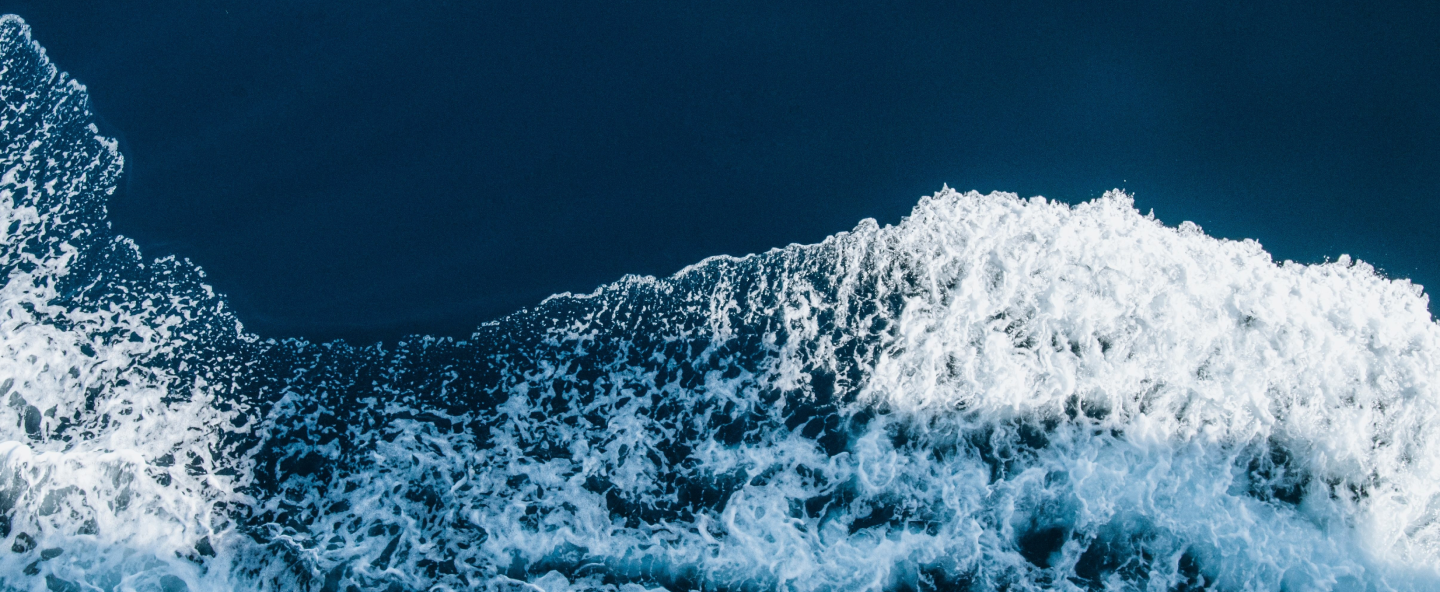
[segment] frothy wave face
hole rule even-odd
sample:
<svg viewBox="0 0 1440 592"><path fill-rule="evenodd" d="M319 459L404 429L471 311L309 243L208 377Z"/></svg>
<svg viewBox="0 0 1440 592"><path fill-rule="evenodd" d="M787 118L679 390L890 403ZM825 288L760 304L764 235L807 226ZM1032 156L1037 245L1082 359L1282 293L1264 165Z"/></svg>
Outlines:
<svg viewBox="0 0 1440 592"><path fill-rule="evenodd" d="M666 279L630 277L585 296L562 294L459 339L420 338L388 348L266 340L247 334L191 263L149 259L109 229L104 210L122 163L114 142L97 135L82 88L50 64L17 17L0 20L0 140L5 144L0 193L0 587L21 590L690 590L1430 590L1440 586L1440 420L1437 416L1440 333L1417 286L1384 279L1363 263L1275 264L1256 242L1217 241L1190 224L1172 229L1138 213L1123 192L1073 207L1036 198L943 191L923 200L902 224L882 228L871 221L819 243L742 258L711 258Z"/></svg>

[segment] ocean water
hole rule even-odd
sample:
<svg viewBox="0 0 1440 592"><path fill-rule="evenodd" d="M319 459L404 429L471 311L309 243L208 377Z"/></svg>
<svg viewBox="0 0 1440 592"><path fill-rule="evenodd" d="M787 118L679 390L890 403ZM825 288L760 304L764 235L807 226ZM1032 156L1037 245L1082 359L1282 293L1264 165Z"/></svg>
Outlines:
<svg viewBox="0 0 1440 592"><path fill-rule="evenodd" d="M152 258L112 230L106 208L124 164L118 145L96 127L83 86L56 68L17 17L0 19L0 270L0 588L19 590L1288 590L1435 590L1440 584L1440 333L1421 288L1347 257L1314 266L1276 261L1254 241L1218 240L1191 223L1167 227L1118 190L1079 205L941 188L892 226L868 220L822 241L744 257L710 257L666 278L630 276L586 294L560 294L483 326L463 339L419 337L371 347L263 338L248 332L194 264L172 257Z"/></svg>
<svg viewBox="0 0 1440 592"><path fill-rule="evenodd" d="M57 66L87 86L97 128L118 142L126 162L108 207L113 228L153 256L191 259L256 335L368 344L416 333L454 337L562 291L586 292L628 274L667 276L710 255L758 253L794 242L815 243L866 218L896 224L924 196L942 187L1011 192L1077 204L1119 187L1169 225L1192 219L1214 237L1259 240L1276 259L1315 263L1347 253L1392 276L1440 286L1440 169L1440 3L1423 0L1379 2L954 2L923 0L875 3L635 0L578 3L374 0L126 0L0 0L0 12L22 15Z"/></svg>

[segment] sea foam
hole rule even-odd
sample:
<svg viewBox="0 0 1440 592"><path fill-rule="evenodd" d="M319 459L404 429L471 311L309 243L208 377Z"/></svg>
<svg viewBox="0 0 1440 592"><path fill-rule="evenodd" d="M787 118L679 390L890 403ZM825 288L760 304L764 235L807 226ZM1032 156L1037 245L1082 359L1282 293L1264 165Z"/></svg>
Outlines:
<svg viewBox="0 0 1440 592"><path fill-rule="evenodd" d="M0 168L0 537L0 588L23 590L905 590L1426 590L1440 588L1440 442L1436 433L1439 333L1419 288L1344 257L1322 265L1277 264L1256 242L1216 240L1188 222L1175 229L1139 213L1122 191L1081 205L943 189L894 227L867 221L822 243L703 261L668 278L628 277L586 295L563 294L484 326L465 339L421 337L382 347L267 339L248 334L188 260L150 259L109 228L104 208L123 164L115 143L97 133L82 87L52 66L18 17L0 19Z"/></svg>

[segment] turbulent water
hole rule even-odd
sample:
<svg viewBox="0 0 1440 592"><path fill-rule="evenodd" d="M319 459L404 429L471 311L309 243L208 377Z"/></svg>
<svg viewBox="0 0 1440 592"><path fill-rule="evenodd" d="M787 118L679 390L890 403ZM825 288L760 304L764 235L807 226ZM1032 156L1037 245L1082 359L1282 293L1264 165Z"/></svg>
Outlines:
<svg viewBox="0 0 1440 592"><path fill-rule="evenodd" d="M104 207L123 165L116 146L93 126L83 87L53 67L17 17L0 22L0 139L4 144L0 208L0 589L29 590L1016 590L1432 590L1440 588L1440 332L1418 287L1344 258L1322 265L1276 264L1257 243L1214 240L1189 223L1174 229L1139 213L1119 191L1077 206L1004 194L938 192L895 227L867 222L818 244L704 261L668 278L629 277L587 295L563 294L480 328L468 339L420 338L380 348L262 339L247 333L192 263L149 258L109 228Z"/></svg>

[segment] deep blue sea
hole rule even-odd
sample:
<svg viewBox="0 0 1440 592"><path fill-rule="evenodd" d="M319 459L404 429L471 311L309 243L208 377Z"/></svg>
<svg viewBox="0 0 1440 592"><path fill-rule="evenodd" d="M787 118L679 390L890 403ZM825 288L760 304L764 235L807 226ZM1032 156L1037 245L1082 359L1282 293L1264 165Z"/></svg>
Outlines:
<svg viewBox="0 0 1440 592"><path fill-rule="evenodd" d="M1426 288L1440 282L1440 5L1429 3L1120 3L374 2L1 2L0 88L0 591L496 590L1419 591L1440 589L1440 332Z"/></svg>
<svg viewBox="0 0 1440 592"><path fill-rule="evenodd" d="M1346 252L1425 286L1439 282L1440 163L1440 10L1433 4L1130 2L1088 7L1051 2L873 4L729 2L90 2L5 0L0 6L25 18L58 67L86 85L98 126L119 142L127 163L109 207L115 229L152 254L173 254L201 265L251 330L270 337L346 338L362 344L416 332L454 336L561 291L586 292L627 274L668 275L707 256L748 254L822 239L867 218L893 224L941 185L1081 202L1122 187L1169 225L1191 219L1216 237L1257 239L1277 258L1316 263Z"/></svg>

